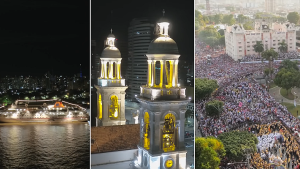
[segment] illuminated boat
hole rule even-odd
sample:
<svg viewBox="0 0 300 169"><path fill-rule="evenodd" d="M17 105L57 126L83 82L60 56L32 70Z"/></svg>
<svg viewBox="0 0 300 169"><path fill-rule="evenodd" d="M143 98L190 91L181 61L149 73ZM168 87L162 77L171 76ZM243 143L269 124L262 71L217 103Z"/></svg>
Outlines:
<svg viewBox="0 0 300 169"><path fill-rule="evenodd" d="M89 121L89 116L85 108L81 107L78 105L70 103L64 101L50 100L17 100L14 105L13 103L10 108L4 108L0 109L0 123L8 123L39 122L85 122Z"/></svg>

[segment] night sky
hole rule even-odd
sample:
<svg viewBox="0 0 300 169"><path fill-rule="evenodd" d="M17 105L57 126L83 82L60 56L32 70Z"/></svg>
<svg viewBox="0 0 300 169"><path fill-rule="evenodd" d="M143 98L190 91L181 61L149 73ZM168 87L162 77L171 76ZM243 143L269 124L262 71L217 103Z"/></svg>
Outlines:
<svg viewBox="0 0 300 169"><path fill-rule="evenodd" d="M92 39L97 41L97 43L101 42L101 45L97 45L98 47L99 54L104 49L99 49L103 47L103 42L106 38L109 33L111 28L113 29L113 33L119 41L127 42L128 36L128 28L132 19L137 18L143 17L147 17L155 22L154 23L162 17L162 10L165 9L165 17L170 20L169 33L170 37L175 40L178 46L181 55L180 59L188 60L193 65L194 47L194 2L192 1L186 2L188 1L170 0L163 0L159 1L155 0L149 1L139 1L135 0L129 1L112 0L103 2L98 0L91 0L91 15Z"/></svg>
<svg viewBox="0 0 300 169"><path fill-rule="evenodd" d="M73 75L80 72L80 64L82 64L82 74L89 77L90 39L89 41L90 29L90 6L88 0L76 0L70 1L56 0L58 1L50 0L46 1L36 0L0 0L1 19L0 30L0 77L7 75L13 76L16 75L32 75L36 76L45 74L47 71L59 75Z"/></svg>

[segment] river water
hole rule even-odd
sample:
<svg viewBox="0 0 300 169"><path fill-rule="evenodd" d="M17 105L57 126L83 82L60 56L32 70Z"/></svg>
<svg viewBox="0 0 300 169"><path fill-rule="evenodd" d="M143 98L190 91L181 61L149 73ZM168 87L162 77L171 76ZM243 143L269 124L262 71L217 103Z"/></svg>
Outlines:
<svg viewBox="0 0 300 169"><path fill-rule="evenodd" d="M90 169L90 126L86 123L53 124L6 124L0 123L0 168L3 169L66 169Z"/></svg>

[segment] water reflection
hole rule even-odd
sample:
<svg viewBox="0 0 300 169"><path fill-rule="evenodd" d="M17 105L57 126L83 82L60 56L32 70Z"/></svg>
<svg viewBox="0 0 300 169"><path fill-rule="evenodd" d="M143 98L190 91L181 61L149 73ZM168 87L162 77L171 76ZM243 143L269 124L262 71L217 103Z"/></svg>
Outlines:
<svg viewBox="0 0 300 169"><path fill-rule="evenodd" d="M10 124L0 124L0 168L36 168L43 169L50 168L61 169L59 168L68 169L82 169L89 168L90 162L89 163L90 157L89 158L90 150L90 129L87 123L81 123L79 124L57 124L53 125L43 124L14 125Z"/></svg>

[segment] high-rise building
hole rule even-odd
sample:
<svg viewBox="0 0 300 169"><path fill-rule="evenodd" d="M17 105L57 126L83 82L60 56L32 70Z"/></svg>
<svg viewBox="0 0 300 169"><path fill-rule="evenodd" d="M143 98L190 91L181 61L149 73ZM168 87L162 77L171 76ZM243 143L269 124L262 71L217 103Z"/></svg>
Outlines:
<svg viewBox="0 0 300 169"><path fill-rule="evenodd" d="M122 79L121 74L121 61L122 59L120 51L114 45L115 41L115 37L113 34L109 34L106 43L107 47L103 51L100 58L101 64L101 76L98 78L97 85L94 86L97 90L97 109L96 126L102 126L123 125L126 123L125 114L125 90L128 88L125 85L125 79Z"/></svg>
<svg viewBox="0 0 300 169"><path fill-rule="evenodd" d="M148 73L146 85L142 85L140 89L140 93L137 99L140 103L140 112L139 116L140 126L140 141L138 147L137 163L141 168L148 169L164 169L168 168L177 169L186 169L186 153L184 140L185 124L185 113L187 109L187 105L190 100L186 99L185 88L180 87L178 81L178 64L180 55L175 41L169 37L168 30L169 22L163 17L158 21L159 29L159 36L150 43L148 51L146 55L148 60Z"/></svg>
<svg viewBox="0 0 300 169"><path fill-rule="evenodd" d="M140 86L147 84L147 59L146 54L148 50L148 46L153 38L154 25L146 18L139 18L132 20L128 29L128 57L127 68L128 66L126 77L126 83L128 84L128 88L126 92L127 94L127 99L135 101L135 96L140 94Z"/></svg>
<svg viewBox="0 0 300 169"><path fill-rule="evenodd" d="M99 73L100 67L99 68L100 57L97 53L96 55L97 51L96 53L97 44L95 40L92 40L91 43L91 62L92 60L91 64L92 62L91 69L91 75L92 73L91 78L93 79L97 79L99 77Z"/></svg>
<svg viewBox="0 0 300 169"><path fill-rule="evenodd" d="M245 30L242 25L237 25L227 26L225 32L225 37L226 53L230 56L235 60L242 59L246 55L250 55L257 54L252 46L255 45L257 41L261 41L264 47L264 49L268 49L272 48L277 52L280 45L279 44L284 40L288 47L287 51L296 51L296 31L298 29L295 24L287 23L283 24L279 23L269 23L260 21L262 22L256 22L254 30Z"/></svg>
<svg viewBox="0 0 300 169"><path fill-rule="evenodd" d="M275 0L265 0L265 11L270 13L274 13L276 9L274 8L276 7L275 4Z"/></svg>

